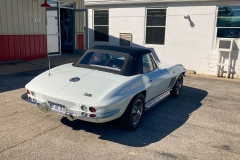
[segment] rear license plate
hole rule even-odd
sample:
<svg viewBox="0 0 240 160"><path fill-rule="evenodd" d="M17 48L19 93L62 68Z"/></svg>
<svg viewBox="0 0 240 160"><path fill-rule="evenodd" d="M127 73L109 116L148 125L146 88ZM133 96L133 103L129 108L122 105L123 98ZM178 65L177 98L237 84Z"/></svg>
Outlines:
<svg viewBox="0 0 240 160"><path fill-rule="evenodd" d="M62 115L65 115L66 111L66 107L63 105L51 102L49 102L51 106L52 111L58 113Z"/></svg>

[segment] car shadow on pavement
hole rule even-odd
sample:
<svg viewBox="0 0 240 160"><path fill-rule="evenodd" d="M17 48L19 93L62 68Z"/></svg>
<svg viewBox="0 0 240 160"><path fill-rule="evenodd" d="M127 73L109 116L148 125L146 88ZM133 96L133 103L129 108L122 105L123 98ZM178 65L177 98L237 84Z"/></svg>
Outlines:
<svg viewBox="0 0 240 160"><path fill-rule="evenodd" d="M121 144L129 146L139 147L143 147L161 140L183 125L187 121L191 115L191 113L198 109L202 105L201 102L208 94L207 91L195 88L184 86L179 97L175 98L168 98L161 102L157 105L148 111L146 111L142 123L139 128L133 131L126 131L121 128L117 123L117 121L99 124L81 121L79 120L71 122L64 118L60 119L62 123L76 131L81 130L99 135L100 135L99 139L110 141Z"/></svg>

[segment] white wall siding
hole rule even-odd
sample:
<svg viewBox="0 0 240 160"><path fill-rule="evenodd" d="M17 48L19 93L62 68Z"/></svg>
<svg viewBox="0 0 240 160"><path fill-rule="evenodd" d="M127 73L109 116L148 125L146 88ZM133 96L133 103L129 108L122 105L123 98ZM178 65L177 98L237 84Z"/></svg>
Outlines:
<svg viewBox="0 0 240 160"><path fill-rule="evenodd" d="M104 44L119 45L119 37L120 33L132 33L132 47L144 47L152 49L156 53L159 60L164 63L180 63L190 70L195 70L197 74L201 74L216 75L217 66L216 65L218 57L218 51L215 50L216 28L217 5L212 3L206 4L207 3L197 4L185 4L174 4L154 5L154 7L167 8L167 12L165 40L165 45L153 45L145 44L145 20L146 8L152 8L153 6L149 5L149 7L145 6L129 6L115 7L111 6L109 10L109 42L94 42L93 27L93 10L89 8L89 21L90 35L89 39L90 47L99 44ZM235 79L240 77L240 60L237 59L237 54L239 58L239 51L234 51L236 52L234 60L236 60L235 70L236 74L234 75ZM186 14L190 15L192 23L187 19L183 19ZM222 5L226 5L224 1ZM100 9L104 9L102 5ZM240 3L238 1L234 4Z"/></svg>
<svg viewBox="0 0 240 160"><path fill-rule="evenodd" d="M165 42L166 49L163 56L163 62L171 63L169 62L178 63L182 63L188 69L194 70L198 73L201 74L208 70L209 56L211 55L213 47L213 41L215 33L214 29L215 29L216 10L216 6L192 6L190 7L186 6L181 7L168 7L167 17L167 21L166 44ZM186 14L190 15L191 22L183 17Z"/></svg>

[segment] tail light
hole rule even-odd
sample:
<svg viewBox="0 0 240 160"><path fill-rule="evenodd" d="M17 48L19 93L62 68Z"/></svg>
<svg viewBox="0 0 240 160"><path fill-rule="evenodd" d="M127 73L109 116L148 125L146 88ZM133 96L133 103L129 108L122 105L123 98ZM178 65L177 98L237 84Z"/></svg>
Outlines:
<svg viewBox="0 0 240 160"><path fill-rule="evenodd" d="M81 108L83 111L87 111L87 107L84 105L82 105Z"/></svg>
<svg viewBox="0 0 240 160"><path fill-rule="evenodd" d="M32 94L35 98L35 93L32 91L31 90L31 96Z"/></svg>
<svg viewBox="0 0 240 160"><path fill-rule="evenodd" d="M97 116L95 114L91 114L91 115L89 116L93 118Z"/></svg>
<svg viewBox="0 0 240 160"><path fill-rule="evenodd" d="M27 92L30 96L30 91L28 90L27 91Z"/></svg>
<svg viewBox="0 0 240 160"><path fill-rule="evenodd" d="M88 114L84 112L82 112L81 115L87 117Z"/></svg>
<svg viewBox="0 0 240 160"><path fill-rule="evenodd" d="M89 110L92 112L96 112L96 109L94 107L90 107Z"/></svg>

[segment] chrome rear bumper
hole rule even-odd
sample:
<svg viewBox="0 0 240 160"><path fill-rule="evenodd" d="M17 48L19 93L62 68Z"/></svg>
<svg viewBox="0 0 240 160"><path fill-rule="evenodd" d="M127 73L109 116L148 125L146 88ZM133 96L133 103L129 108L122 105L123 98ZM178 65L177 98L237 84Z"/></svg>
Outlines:
<svg viewBox="0 0 240 160"><path fill-rule="evenodd" d="M119 117L120 117L120 113L121 113L120 111L116 111L112 113L105 116L98 116L98 115L95 117L88 117L81 115L73 113L68 112L65 114L66 118L70 121L79 120L90 121L88 122L102 123L110 121L115 119Z"/></svg>
<svg viewBox="0 0 240 160"><path fill-rule="evenodd" d="M62 116L66 117L69 121L80 120L91 122L98 123L102 123L110 121L115 119L119 117L121 112L120 110L113 111L109 113L96 113L95 112L96 117L89 117L90 113L84 113L86 112L78 111L70 111L72 110L65 112L65 115L59 114ZM27 99L25 100L36 105L39 109L45 113L53 110L51 108L46 102L40 102L39 100L35 100L37 101L35 102L31 100ZM95 114L93 113L91 113L91 114Z"/></svg>
<svg viewBox="0 0 240 160"><path fill-rule="evenodd" d="M50 105L49 107L46 103L40 103L42 104L37 104L37 107L42 111L46 113L46 112L51 111Z"/></svg>

